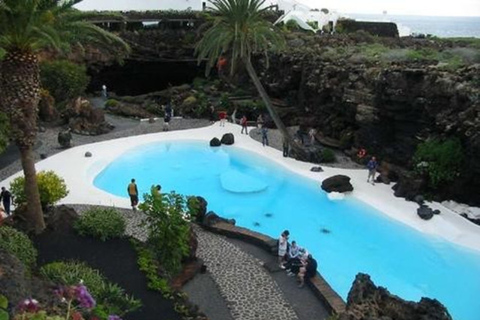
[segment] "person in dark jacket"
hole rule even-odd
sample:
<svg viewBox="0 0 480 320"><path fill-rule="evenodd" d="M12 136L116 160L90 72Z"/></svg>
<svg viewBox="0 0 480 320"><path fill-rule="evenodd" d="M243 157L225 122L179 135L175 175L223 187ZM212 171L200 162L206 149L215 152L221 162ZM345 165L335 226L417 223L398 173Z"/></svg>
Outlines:
<svg viewBox="0 0 480 320"><path fill-rule="evenodd" d="M304 286L305 280L311 278L315 276L317 272L317 261L313 258L311 254L309 254L304 266L300 268L300 271L298 275L300 283L298 288L302 288Z"/></svg>
<svg viewBox="0 0 480 320"><path fill-rule="evenodd" d="M0 200L1 200L6 214L9 216L10 214L10 208L12 197L11 193L4 187L2 187L1 190L0 196Z"/></svg>

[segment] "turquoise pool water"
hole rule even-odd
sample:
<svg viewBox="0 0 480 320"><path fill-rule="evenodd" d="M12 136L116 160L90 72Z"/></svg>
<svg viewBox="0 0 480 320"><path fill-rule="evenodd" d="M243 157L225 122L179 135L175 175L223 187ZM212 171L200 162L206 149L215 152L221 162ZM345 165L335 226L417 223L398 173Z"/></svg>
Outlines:
<svg viewBox="0 0 480 320"><path fill-rule="evenodd" d="M294 174L264 158L234 147L210 148L207 143L190 141L157 143L136 148L121 156L113 162L95 178L93 185L114 195L126 197L126 188L131 178L136 178L140 193L149 192L152 184L161 184L164 192L175 191L182 194L203 196L208 202L208 210L214 211L222 216L236 219L237 224L276 237L285 229L290 230L290 240L294 240L312 252L319 264L319 270L336 291L345 299L357 272L369 273L376 284L386 287L393 293L405 299L417 301L423 296L437 299L447 306L455 320L480 320L480 253L420 233L387 217L364 203L353 199L331 202L319 187L319 183Z"/></svg>

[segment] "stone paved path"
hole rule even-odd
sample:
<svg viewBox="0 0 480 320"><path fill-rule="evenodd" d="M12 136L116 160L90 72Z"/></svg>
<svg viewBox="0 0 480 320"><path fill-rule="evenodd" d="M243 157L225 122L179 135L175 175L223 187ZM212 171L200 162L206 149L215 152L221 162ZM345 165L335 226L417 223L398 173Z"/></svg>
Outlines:
<svg viewBox="0 0 480 320"><path fill-rule="evenodd" d="M294 320L298 319L293 309L288 303L277 285L263 267L260 260L254 258L220 236L205 231L198 227L194 227L198 238L197 256L203 260L216 283L231 312L234 319L251 320L268 320L272 319L281 320Z"/></svg>
<svg viewBox="0 0 480 320"><path fill-rule="evenodd" d="M281 290L264 268L261 261L248 254L235 245L229 242L221 236L205 231L198 226L194 226L198 241L197 256L203 260L216 284L230 311L233 319L250 320L298 320L296 313L285 299ZM142 241L147 239L146 229L140 225L144 220L144 215L140 211L134 212L128 209L116 208L127 220L126 233ZM92 207L87 205L71 205L80 214Z"/></svg>

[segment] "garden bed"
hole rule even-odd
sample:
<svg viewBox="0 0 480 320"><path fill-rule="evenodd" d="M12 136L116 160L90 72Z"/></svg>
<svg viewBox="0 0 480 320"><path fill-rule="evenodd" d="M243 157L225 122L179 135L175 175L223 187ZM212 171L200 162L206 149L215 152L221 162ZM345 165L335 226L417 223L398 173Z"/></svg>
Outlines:
<svg viewBox="0 0 480 320"><path fill-rule="evenodd" d="M125 289L126 293L142 301L142 307L135 311L124 316L123 320L153 320L161 318L168 319L182 319L180 315L175 312L173 301L164 298L161 293L147 289L147 280L145 276L139 269L137 263L137 254L128 238L109 240L105 242L89 237L83 237L76 234L73 229L59 231L46 231L33 239L34 244L38 251L38 266L61 260L72 260L84 262L94 269L98 269L107 279Z"/></svg>

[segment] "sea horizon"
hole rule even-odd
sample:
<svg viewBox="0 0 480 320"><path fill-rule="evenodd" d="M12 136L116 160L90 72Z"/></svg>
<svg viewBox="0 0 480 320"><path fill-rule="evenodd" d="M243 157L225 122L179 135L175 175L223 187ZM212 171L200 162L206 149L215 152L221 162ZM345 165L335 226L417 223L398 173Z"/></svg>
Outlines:
<svg viewBox="0 0 480 320"><path fill-rule="evenodd" d="M340 16L355 19L359 21L379 21L392 22L396 23L399 30L400 36L407 36L411 34L427 34L443 38L456 37L469 37L480 38L480 16L436 16L414 15L373 14L346 13Z"/></svg>

